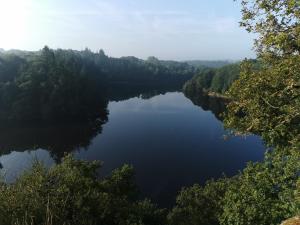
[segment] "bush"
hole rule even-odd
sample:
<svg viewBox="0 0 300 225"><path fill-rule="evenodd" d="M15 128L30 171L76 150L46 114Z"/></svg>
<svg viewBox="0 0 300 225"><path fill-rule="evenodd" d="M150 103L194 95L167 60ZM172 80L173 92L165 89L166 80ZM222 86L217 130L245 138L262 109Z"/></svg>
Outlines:
<svg viewBox="0 0 300 225"><path fill-rule="evenodd" d="M124 224L153 225L162 224L164 216L164 210L160 210L148 200L142 201L137 201L137 189L133 181L134 174L132 167L125 165L123 167L112 172L111 176L102 179L98 179L97 172L100 166L99 162L88 162L75 160L72 156L66 156L61 164L55 166L47 170L41 163L35 163L32 169L26 172L13 184L1 183L0 202L0 224L7 225L25 225L29 224L36 225L93 225L106 224L104 225Z"/></svg>

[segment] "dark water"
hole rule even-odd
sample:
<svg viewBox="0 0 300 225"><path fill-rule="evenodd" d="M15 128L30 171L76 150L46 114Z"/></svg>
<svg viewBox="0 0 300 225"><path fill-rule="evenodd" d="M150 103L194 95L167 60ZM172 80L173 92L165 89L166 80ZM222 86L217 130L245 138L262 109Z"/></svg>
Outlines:
<svg viewBox="0 0 300 225"><path fill-rule="evenodd" d="M168 205L175 200L175 196L182 186L188 186L197 182L202 183L211 178L218 178L224 173L229 176L237 174L239 170L243 169L248 161L257 161L263 158L263 146L259 137L251 136L246 138L240 137L234 137L224 140L225 131L218 115L224 106L219 100L206 98L193 98L193 102L179 92L170 92L163 94L154 93L119 101L110 101L108 105L109 114L106 123L67 124L58 126L29 126L2 128L0 132L0 144L1 154L0 161L3 167L2 171L8 181L13 181L24 168L29 168L34 158L42 160L49 166L60 160L64 152L73 152L76 158L91 160L100 160L104 162L102 174L108 174L113 169L127 163L132 164L135 169L137 182L143 195L152 198L163 205Z"/></svg>

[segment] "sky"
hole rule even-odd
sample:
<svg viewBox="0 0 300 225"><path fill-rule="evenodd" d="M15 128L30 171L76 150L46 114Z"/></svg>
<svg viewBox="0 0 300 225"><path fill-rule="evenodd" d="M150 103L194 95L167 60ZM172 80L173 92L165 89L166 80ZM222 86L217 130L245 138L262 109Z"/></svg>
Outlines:
<svg viewBox="0 0 300 225"><path fill-rule="evenodd" d="M128 56L134 56L145 59L149 56L154 56L161 59L180 60L190 60L194 59L209 60L235 60L256 57L252 49L254 37L238 26L241 17L239 1L229 0L94 0L0 0L0 47L5 49L38 50L46 45L52 48L74 49L81 50L88 48L95 51L103 48L107 55L115 57Z"/></svg>

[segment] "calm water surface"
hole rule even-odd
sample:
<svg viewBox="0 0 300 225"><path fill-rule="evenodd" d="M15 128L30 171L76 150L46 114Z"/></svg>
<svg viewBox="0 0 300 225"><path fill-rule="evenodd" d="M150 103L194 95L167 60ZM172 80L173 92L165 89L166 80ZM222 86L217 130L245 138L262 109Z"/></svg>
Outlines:
<svg viewBox="0 0 300 225"><path fill-rule="evenodd" d="M101 174L109 174L111 170L126 163L134 165L137 182L143 195L152 198L163 205L167 205L173 202L176 194L182 186L188 186L197 182L202 183L211 178L218 178L224 173L229 176L237 174L239 170L243 169L248 161L257 161L263 158L263 145L259 137L251 136L246 138L240 137L234 137L224 140L225 131L222 123L211 111L207 110L207 103L205 109L195 105L180 92L170 92L145 99L136 97L120 101L110 101L108 107L109 113L107 122L101 126L93 126L72 125L57 127L25 127L0 130L0 146L2 150L0 160L3 167L2 171L8 181L13 181L24 168L29 168L34 158L40 159L50 166L60 159L64 151L73 152L76 158L91 160L100 160L105 162Z"/></svg>

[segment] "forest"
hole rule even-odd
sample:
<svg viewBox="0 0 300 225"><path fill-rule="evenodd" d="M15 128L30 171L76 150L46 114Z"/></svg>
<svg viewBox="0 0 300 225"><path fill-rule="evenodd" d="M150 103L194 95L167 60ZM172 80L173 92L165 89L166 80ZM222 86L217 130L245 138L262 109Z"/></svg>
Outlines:
<svg viewBox="0 0 300 225"><path fill-rule="evenodd" d="M210 180L203 186L196 184L191 187L184 187L176 198L176 204L170 209L163 209L149 200L140 200L134 180L134 169L127 165L115 170L109 177L97 177L97 171L102 168L99 162L78 161L68 154L61 163L48 170L37 161L32 170L27 171L13 184L0 183L0 224L17 225L33 224L40 225L94 225L98 224L113 225L240 225L277 225L290 218L296 217L285 224L295 224L300 211L300 148L300 27L299 22L300 8L299 1L289 0L242 0L242 19L240 25L248 31L256 35L255 48L259 65L254 60L244 60L243 62L214 69L205 69L185 85L185 89L197 89L220 92L230 98L224 118L224 125L235 135L243 135L256 134L261 136L267 148L264 159L260 162L248 163L247 167L234 177L224 177L217 180ZM71 109L75 116L92 111L86 108L76 108L88 95L102 94L102 88L89 88L96 84L105 87L106 82L146 82L171 81L182 83L195 74L194 68L187 65L170 62L161 62L153 58L143 61L133 58L109 59L102 53L63 51L44 48L39 55L31 54L24 56L1 56L1 69L11 69L9 78L1 74L1 117L17 118L24 117L30 119L34 117L42 118L49 115L58 118ZM79 92L65 95L66 85ZM66 104L64 111L55 111L57 104ZM74 105L67 98L77 99ZM133 77L128 78L129 72L133 71ZM97 76L100 67L102 76ZM101 66L95 62L106 64ZM93 98L89 100L93 106ZM59 96L65 97L58 101ZM15 57L10 62L9 57ZM102 57L106 59L97 61Z"/></svg>
<svg viewBox="0 0 300 225"><path fill-rule="evenodd" d="M41 51L35 52L27 52L14 50L0 53L0 120L5 121L57 121L66 120L86 121L91 119L100 118L106 112L97 110L104 108L109 97L108 92L112 95L117 95L119 90L128 87L143 86L144 88L155 87L155 88L180 86L194 75L196 69L186 63L171 61L161 61L154 57L150 57L146 60L142 60L134 57L113 58L106 56L103 50L95 53L86 48L84 51L64 50L60 49L56 50L49 49L46 45Z"/></svg>
<svg viewBox="0 0 300 225"><path fill-rule="evenodd" d="M233 63L229 63L219 67L199 67L195 76L184 84L183 89L185 93L193 93L197 92L202 91L203 94L216 93L222 95L224 95L227 90L231 87L232 83L238 79L240 75L241 70L242 62L237 62ZM245 60L252 63L253 69L259 70L261 66L261 62L256 59L247 59Z"/></svg>
<svg viewBox="0 0 300 225"><path fill-rule="evenodd" d="M220 93L224 93L237 78L238 80L240 69L240 63L233 63L235 64L231 64L223 66L219 68L204 68L196 75L190 80L186 82L183 88L185 92L189 92L189 93L201 90L205 93L212 92Z"/></svg>

